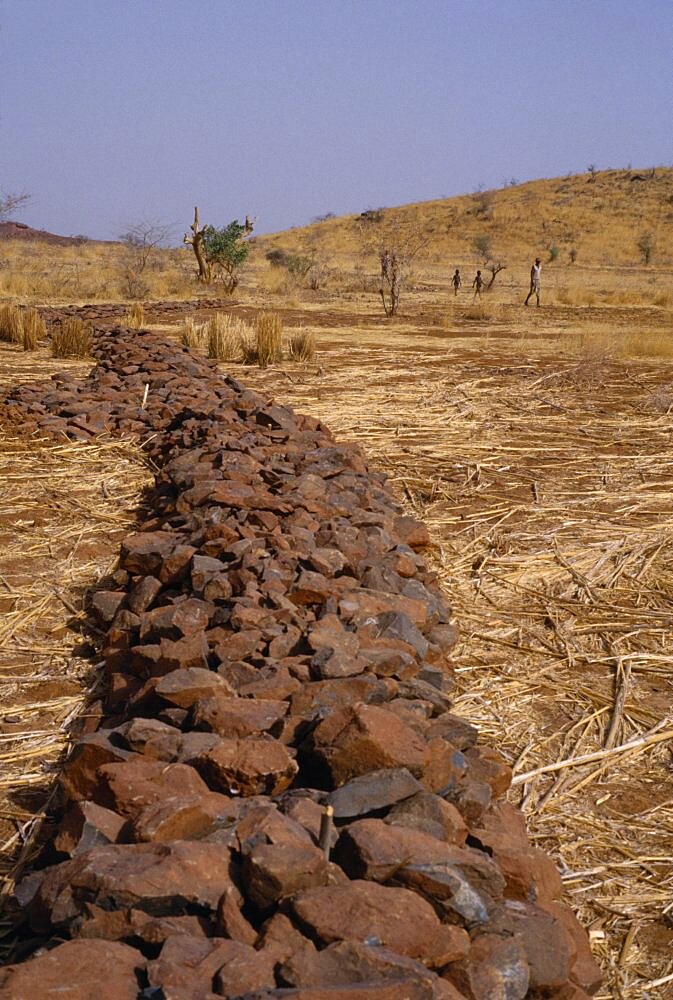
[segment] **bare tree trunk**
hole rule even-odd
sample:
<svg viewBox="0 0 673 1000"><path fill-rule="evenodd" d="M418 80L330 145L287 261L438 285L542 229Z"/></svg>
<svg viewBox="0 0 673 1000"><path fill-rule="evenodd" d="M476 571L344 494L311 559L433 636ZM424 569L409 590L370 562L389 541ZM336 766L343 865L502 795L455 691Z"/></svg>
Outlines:
<svg viewBox="0 0 673 1000"><path fill-rule="evenodd" d="M198 207L195 207L194 223L191 226L192 236L185 234L183 241L186 245L191 245L195 254L197 260L199 271L199 280L205 284L210 284L212 280L212 273L210 265L207 260L205 255L203 243L204 234L207 226L199 227Z"/></svg>

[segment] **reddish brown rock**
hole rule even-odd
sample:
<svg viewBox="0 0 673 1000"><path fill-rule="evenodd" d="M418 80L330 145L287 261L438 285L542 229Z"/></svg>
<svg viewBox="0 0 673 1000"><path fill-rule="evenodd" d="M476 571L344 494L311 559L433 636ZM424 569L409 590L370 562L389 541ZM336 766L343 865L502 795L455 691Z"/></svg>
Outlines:
<svg viewBox="0 0 673 1000"><path fill-rule="evenodd" d="M505 794L511 784L512 776L512 770L500 753L493 748L480 745L467 750L465 755L470 769L471 776L490 785L494 796L499 797Z"/></svg>
<svg viewBox="0 0 673 1000"><path fill-rule="evenodd" d="M212 790L247 796L262 794L276 795L288 788L298 771L298 767L283 744L271 738L250 738L244 739L222 739L211 749L196 757L192 762Z"/></svg>
<svg viewBox="0 0 673 1000"><path fill-rule="evenodd" d="M98 787L99 779L98 769L105 764L129 761L137 756L132 752L113 745L105 731L100 731L80 739L74 748L65 765L60 781L65 799L75 801L92 799Z"/></svg>
<svg viewBox="0 0 673 1000"><path fill-rule="evenodd" d="M382 886L372 882L352 881L346 885L308 889L298 894L291 902L292 910L301 926L308 928L313 936L324 945L351 939L363 941L374 938L393 951L424 961L432 951L432 942L440 927L439 921L432 907L418 895L405 889Z"/></svg>
<svg viewBox="0 0 673 1000"><path fill-rule="evenodd" d="M315 946L311 940L303 935L287 916L279 911L274 914L262 926L257 944L266 953L272 955L276 964L284 963L295 955L302 956L307 960L316 952ZM299 963L303 960L298 958Z"/></svg>
<svg viewBox="0 0 673 1000"><path fill-rule="evenodd" d="M313 735L313 746L316 754L328 766L334 785L340 785L353 778L374 770L403 767L415 775L422 773L426 748L424 740L393 714L377 707L360 703L331 715L316 728Z"/></svg>
<svg viewBox="0 0 673 1000"><path fill-rule="evenodd" d="M194 726L199 729L207 729L227 738L240 738L268 731L286 715L289 706L287 702L260 698L234 698L218 692L212 696L198 701L193 705L192 720Z"/></svg>
<svg viewBox="0 0 673 1000"><path fill-rule="evenodd" d="M446 978L460 989L469 1000L522 1000L526 997L529 986L529 971L523 946L518 939L504 938L490 934L484 934L475 940L467 958L451 965L445 974Z"/></svg>
<svg viewBox="0 0 673 1000"><path fill-rule="evenodd" d="M260 972L255 983L251 953L256 955L252 948L239 942L216 938L193 938L179 935L167 939L157 960L148 963L147 973L150 986L161 987L164 996L184 1000L201 1000L212 991L219 969L233 962L233 970L238 969L244 977L243 984L251 982L250 989L274 984L273 976L269 981L269 963L259 959L258 964ZM225 972L224 982L228 979Z"/></svg>
<svg viewBox="0 0 673 1000"><path fill-rule="evenodd" d="M145 965L145 960L141 953L125 944L96 940L74 940L65 942L21 964L5 966L0 972L0 996L5 1000L21 1000L31 998L62 997L66 1000L101 1000L101 973L104 969L106 1000L137 1000L140 977Z"/></svg>
<svg viewBox="0 0 673 1000"><path fill-rule="evenodd" d="M328 880L328 864L323 851L314 845L294 843L259 844L246 854L243 867L243 879L246 896L261 910L266 910L283 899L309 887L325 885Z"/></svg>
<svg viewBox="0 0 673 1000"><path fill-rule="evenodd" d="M178 792L176 794L147 805L136 814L131 824L131 838L136 842L165 842L198 838L204 835L216 825L233 822L238 816L238 802L218 793L206 791L192 796Z"/></svg>
<svg viewBox="0 0 673 1000"><path fill-rule="evenodd" d="M54 840L56 850L71 856L101 844L116 843L121 840L127 823L127 819L117 813L89 801L74 802L60 824L59 830Z"/></svg>
<svg viewBox="0 0 673 1000"><path fill-rule="evenodd" d="M216 994L226 997L234 997L267 987L274 988L276 984L274 969L275 964L273 955L264 951L264 949L256 950L250 946L237 941L230 941L223 945L220 952L220 957L224 956L224 960L214 979L214 987Z"/></svg>
<svg viewBox="0 0 673 1000"><path fill-rule="evenodd" d="M198 668L189 668L176 670L160 678L156 686L156 693L168 702L182 708L189 708L200 700L206 698L219 691L230 696L234 695L232 689L220 675L212 671Z"/></svg>
<svg viewBox="0 0 673 1000"><path fill-rule="evenodd" d="M181 763L169 764L159 761L138 757L125 763L105 765L99 771L101 786L100 793L103 798L111 803L115 810L124 816L135 817L149 805L164 801L172 795L195 796L208 792L207 786L194 768Z"/></svg>
<svg viewBox="0 0 673 1000"><path fill-rule="evenodd" d="M343 986L350 984L406 979L413 980L431 987L437 982L437 976L421 963L378 945L370 945L353 939L335 943L320 951L305 951L296 953L284 962L279 969L279 978L285 985L297 987Z"/></svg>
<svg viewBox="0 0 673 1000"><path fill-rule="evenodd" d="M603 979L601 970L593 957L587 935L568 906L562 903L550 901L543 904L545 909L564 928L569 954L570 980L588 994L593 996L599 989ZM569 1000L576 1000L573 996Z"/></svg>

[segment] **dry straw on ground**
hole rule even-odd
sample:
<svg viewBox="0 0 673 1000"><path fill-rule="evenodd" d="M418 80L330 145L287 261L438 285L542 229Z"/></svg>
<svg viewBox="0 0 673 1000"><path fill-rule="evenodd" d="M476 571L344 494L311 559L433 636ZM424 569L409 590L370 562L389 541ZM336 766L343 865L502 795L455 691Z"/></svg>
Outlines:
<svg viewBox="0 0 673 1000"><path fill-rule="evenodd" d="M578 360L527 352L526 360L513 358L510 349L453 352L448 366L445 347L405 335L406 350L375 342L359 350L350 344L321 350L321 368L289 383L269 369L252 383L325 421L339 436L360 441L373 463L387 470L403 502L430 525L436 544L431 558L454 604L463 639L457 653L456 712L476 722L485 738L501 748L516 770L511 799L524 805L534 842L552 854L559 864L570 901L591 933L596 954L607 972L601 999L632 1000L667 997L673 985L673 851L673 781L669 758L673 730L672 635L673 619L673 461L670 415L655 404L670 370L603 359L586 380L578 374Z"/></svg>
<svg viewBox="0 0 673 1000"><path fill-rule="evenodd" d="M98 440L88 445L27 438L10 426L0 427L0 582L0 808L0 962L12 942L11 922L4 906L17 874L33 858L57 766L68 743L67 726L83 709L86 697L94 695L98 676L86 647L86 634L77 634L85 616L82 610L83 594L115 563L120 539L129 529L141 489L151 479L136 445L118 440ZM85 372L90 365L41 357L36 368L32 356L3 349L0 390L35 377L44 378L57 371Z"/></svg>

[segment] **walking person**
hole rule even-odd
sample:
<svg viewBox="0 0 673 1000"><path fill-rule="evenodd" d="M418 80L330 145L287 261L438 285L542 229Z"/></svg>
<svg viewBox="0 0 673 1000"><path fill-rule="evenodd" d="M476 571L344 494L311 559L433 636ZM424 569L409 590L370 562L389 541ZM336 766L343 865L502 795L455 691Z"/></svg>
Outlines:
<svg viewBox="0 0 673 1000"><path fill-rule="evenodd" d="M477 270L476 275L473 281L472 286L474 289L474 296L473 300L474 302L477 298L481 299L481 295L484 285L484 281L481 270Z"/></svg>
<svg viewBox="0 0 673 1000"><path fill-rule="evenodd" d="M539 308L540 304L541 278L541 259L537 256L531 268L530 277L530 288L524 304L527 306L532 295L535 294L536 298L536 303Z"/></svg>
<svg viewBox="0 0 673 1000"><path fill-rule="evenodd" d="M462 281L459 269L457 267L452 278L452 284L454 288L454 296L457 296L459 290L462 284Z"/></svg>

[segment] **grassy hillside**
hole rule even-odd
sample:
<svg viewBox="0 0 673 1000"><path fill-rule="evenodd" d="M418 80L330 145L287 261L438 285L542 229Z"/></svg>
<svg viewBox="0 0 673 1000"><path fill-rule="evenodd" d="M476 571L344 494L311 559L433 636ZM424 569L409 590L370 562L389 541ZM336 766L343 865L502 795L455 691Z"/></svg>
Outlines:
<svg viewBox="0 0 673 1000"><path fill-rule="evenodd" d="M531 258L539 254L545 263L545 290L554 292L559 302L583 304L652 302L656 297L673 297L673 168L658 168L654 171L613 170L509 185L501 189L374 211L369 220L357 215L329 218L314 224L252 239L250 257L236 293L237 301L269 305L298 301L318 305L326 293L344 302L349 296L378 296L377 253L381 230L396 224L411 230L426 244L414 263L415 288L446 295L452 267L460 266L471 283L473 270L488 257L507 265L495 286L515 302L526 283ZM0 300L38 303L146 299L186 299L200 294L219 295L217 284L207 289L197 284L194 256L188 247L156 251L140 275L132 253L120 243L83 242L62 246L41 240L2 239L0 234ZM274 249L316 260L311 279L270 264L266 254ZM651 259L646 264L639 244L646 235L652 243Z"/></svg>
<svg viewBox="0 0 673 1000"><path fill-rule="evenodd" d="M511 261L521 257L525 260L537 254L549 258L552 247L558 249L558 262L568 262L573 249L578 263L599 267L642 263L642 256L637 244L643 233L653 236L652 264L670 265L673 261L673 168L659 168L653 171L615 170L534 181L447 199L430 201L384 210L384 218L392 214L417 226L430 238L429 259L463 259L475 255L475 242L488 238L493 255ZM265 247L277 246L294 253L315 248L344 258L361 251L363 223L358 215L335 218L259 239Z"/></svg>

